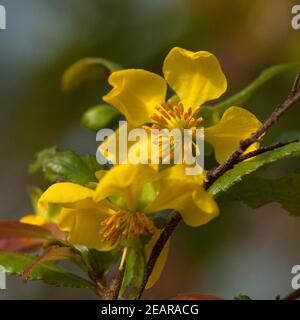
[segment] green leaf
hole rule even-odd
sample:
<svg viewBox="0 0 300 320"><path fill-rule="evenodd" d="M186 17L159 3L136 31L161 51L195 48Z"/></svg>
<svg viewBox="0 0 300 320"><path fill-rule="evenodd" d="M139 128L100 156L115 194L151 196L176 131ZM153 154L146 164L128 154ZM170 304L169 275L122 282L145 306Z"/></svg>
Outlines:
<svg viewBox="0 0 300 320"><path fill-rule="evenodd" d="M252 300L249 296L242 294L239 295L235 297L234 296L234 300Z"/></svg>
<svg viewBox="0 0 300 320"><path fill-rule="evenodd" d="M285 159L291 157L296 157L300 156L300 143L292 143L281 148L261 155L249 161L245 161L237 165L232 169L227 172L214 183L208 190L209 194L215 198L217 198L243 179L247 176L261 168L266 166L279 160Z"/></svg>
<svg viewBox="0 0 300 320"><path fill-rule="evenodd" d="M37 154L37 158L34 164L31 165L29 169L30 173L35 173L39 171L43 172L45 177L48 181L52 183L58 181L68 181L84 185L88 184L90 182L97 182L95 174L87 164L87 158L84 160L73 152L71 151L57 152L56 147L52 147L44 150ZM99 168L104 168L99 165Z"/></svg>
<svg viewBox="0 0 300 320"><path fill-rule="evenodd" d="M205 126L211 125L217 122L225 111L232 106L241 106L261 87L267 82L277 75L295 69L296 72L300 66L300 62L295 62L293 63L282 64L270 67L266 69L253 81L243 89L227 99L213 106L203 106L201 116L203 116L205 120Z"/></svg>
<svg viewBox="0 0 300 320"><path fill-rule="evenodd" d="M137 298L141 286L143 281L145 265L145 257L144 250L139 241L137 241L133 244L132 242L130 247L128 248L125 271L124 275L121 289L119 295L119 299L124 298L129 289L129 299L133 300Z"/></svg>
<svg viewBox="0 0 300 320"><path fill-rule="evenodd" d="M78 61L69 67L65 72L62 79L62 87L65 92L72 91L77 89L84 84L94 82L100 83L106 81L110 73L114 71L122 69L120 65L105 59L101 58L85 58Z"/></svg>
<svg viewBox="0 0 300 320"><path fill-rule="evenodd" d="M96 273L98 277L103 278L114 264L116 263L120 255L120 253L118 250L114 250L106 252L101 252L97 250L93 249L90 249L85 251L81 250L80 250L82 255L84 256L86 262L91 266L92 270Z"/></svg>
<svg viewBox="0 0 300 320"><path fill-rule="evenodd" d="M103 105L98 105L93 107L86 111L82 118L82 123L84 127L93 131L97 131L101 129L108 128L113 128L117 123L121 116L121 114L114 108L108 105L102 104Z"/></svg>
<svg viewBox="0 0 300 320"><path fill-rule="evenodd" d="M91 171L95 173L99 171L106 171L107 169L106 167L98 163L98 162L95 156L89 155L87 155L82 157L82 160Z"/></svg>
<svg viewBox="0 0 300 320"><path fill-rule="evenodd" d="M120 256L120 251L116 249L109 251L99 251L95 249L90 249L85 246L71 243L67 241L56 239L48 242L46 245L47 248L59 247L63 248L67 248L72 251L72 253L76 254L80 257L80 261L74 261L81 266L80 267L84 270L91 275L93 275L99 279L105 280L104 278L110 270L110 268L114 266Z"/></svg>
<svg viewBox="0 0 300 320"><path fill-rule="evenodd" d="M288 131L281 134L279 138L280 141L290 141L298 139L300 142L300 132L299 130L296 130L292 131Z"/></svg>
<svg viewBox="0 0 300 320"><path fill-rule="evenodd" d="M29 279L32 280L41 280L47 284L51 285L67 287L78 288L83 288L94 289L93 284L86 280L70 272L64 268L53 263L49 262L45 262L35 267L30 274ZM8 274L22 276L23 270L29 265L34 263L37 258L32 256L23 254L17 253L0 252L0 264Z"/></svg>
<svg viewBox="0 0 300 320"><path fill-rule="evenodd" d="M300 174L294 173L283 177L271 179L260 177L253 177L251 176L247 177L241 182L237 184L226 193L226 200L241 201L253 209L258 208L269 203L277 202L292 215L296 216L300 216Z"/></svg>

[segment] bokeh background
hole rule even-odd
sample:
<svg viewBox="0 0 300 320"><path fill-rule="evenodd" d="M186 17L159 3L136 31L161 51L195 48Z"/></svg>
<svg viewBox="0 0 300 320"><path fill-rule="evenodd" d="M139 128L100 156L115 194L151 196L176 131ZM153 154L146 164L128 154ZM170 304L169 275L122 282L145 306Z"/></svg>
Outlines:
<svg viewBox="0 0 300 320"><path fill-rule="evenodd" d="M228 78L229 94L241 88L258 75L262 69L274 64L300 60L300 32L291 28L291 7L298 1L280 0L225 1L217 0L50 0L0 0L6 8L8 29L0 32L0 219L16 219L32 211L25 190L28 183L47 187L41 176L29 176L27 167L34 159L34 154L44 147L56 145L61 149L73 149L80 153L95 153L95 135L80 126L80 117L87 108L98 103L107 88L94 87L84 88L68 95L62 93L60 86L61 75L68 66L80 58L101 56L118 62L126 67L142 67L159 73L166 53L174 46L180 46L192 50L209 50L217 55ZM170 259L159 283L147 294L147 298L165 298L176 293L189 292L211 293L229 299L240 293L247 294L256 299L273 299L278 294L285 294L291 291L291 266L300 263L300 218L291 217L275 203L253 211L241 204L222 204L221 216L204 227L196 229L180 226L173 239ZM95 297L86 290L73 290L49 287L39 282L24 285L21 279L9 277L6 291L0 291L0 299L87 299ZM276 78L259 90L246 106L262 120L269 114L273 107L285 97L297 70ZM300 105L298 110L293 110L268 135L267 141L274 141L283 131L299 129ZM289 163L282 167L276 167L276 174L290 166L299 169L298 163Z"/></svg>

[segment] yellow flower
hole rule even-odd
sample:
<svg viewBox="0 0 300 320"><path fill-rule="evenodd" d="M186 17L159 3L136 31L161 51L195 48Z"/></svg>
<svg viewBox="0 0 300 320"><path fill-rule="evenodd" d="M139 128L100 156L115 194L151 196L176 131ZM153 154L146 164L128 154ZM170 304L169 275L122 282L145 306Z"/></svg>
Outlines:
<svg viewBox="0 0 300 320"><path fill-rule="evenodd" d="M103 99L121 112L127 119L130 127L139 127L145 125L151 128L184 129L191 129L205 126L205 120L201 116L201 106L206 102L220 97L227 90L227 82L217 59L214 55L206 51L192 52L175 46L169 53L164 62L163 68L164 78L156 74L140 69L130 69L113 72L108 79L113 88ZM224 113L222 119L215 125L205 129L205 139L214 146L217 162L222 163L238 147L240 140L245 138L257 129L261 124L254 115L242 108L233 106ZM166 104L167 83L178 96L180 102L176 103L171 100ZM248 151L258 146L252 146Z"/></svg>
<svg viewBox="0 0 300 320"><path fill-rule="evenodd" d="M68 232L70 241L74 242L101 250L107 250L120 243L124 239L139 236L145 234L153 234L157 231L152 219L152 214L168 209L173 209L179 212L186 223L191 226L199 226L208 222L218 214L218 207L212 198L199 186L199 182L193 178L187 179L185 175L183 166L174 166L159 173L148 165L118 165L106 173L99 182L95 190L72 183L58 183L51 186L44 192L39 201L39 210L46 210L49 204L60 204L63 209L58 219L58 224L60 228Z"/></svg>
<svg viewBox="0 0 300 320"><path fill-rule="evenodd" d="M68 233L68 241L103 251L112 249L118 246L123 247L126 239L132 239L145 235L149 235L154 239L159 236L160 230L154 225L153 214L168 209L173 209L179 212L186 223L191 226L199 226L205 224L218 215L218 208L214 200L201 188L195 178L186 178L183 166L175 166L160 172L147 165L118 165L106 173L99 182L95 190L72 183L58 183L51 186L41 197L39 201L39 207L45 211L50 203L60 204L63 208L58 220L59 227ZM158 277L166 260L167 246L163 251L151 278L148 287L154 283ZM152 245L151 240L146 249L149 251Z"/></svg>
<svg viewBox="0 0 300 320"><path fill-rule="evenodd" d="M49 221L43 215L35 214L30 214L25 216L20 219L20 222L24 223L29 224L35 225L42 226L48 223Z"/></svg>

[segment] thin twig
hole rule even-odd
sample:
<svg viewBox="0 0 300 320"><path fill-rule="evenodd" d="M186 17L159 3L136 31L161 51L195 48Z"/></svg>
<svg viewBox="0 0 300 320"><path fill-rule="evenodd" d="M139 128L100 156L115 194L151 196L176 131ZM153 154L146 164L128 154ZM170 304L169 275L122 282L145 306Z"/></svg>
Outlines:
<svg viewBox="0 0 300 320"><path fill-rule="evenodd" d="M290 94L294 94L293 95L297 93L298 89L298 87L300 79L300 73L299 71L294 81L291 92Z"/></svg>
<svg viewBox="0 0 300 320"><path fill-rule="evenodd" d="M273 151L277 149L292 143L300 142L299 141L298 139L294 139L296 140L291 140L283 142L278 142L271 145L267 147L261 147L258 149L248 153L244 154L239 158L239 162L241 162L261 154L268 152Z"/></svg>
<svg viewBox="0 0 300 320"><path fill-rule="evenodd" d="M298 73L291 90L288 96L283 103L277 106L270 116L261 126L257 131L250 135L250 137L246 139L241 141L238 149L222 164L214 170L207 174L203 185L206 190L221 176L227 171L233 168L236 163L237 163L240 156L254 143L258 141L260 137L284 115L294 104L300 100L300 92L297 92L297 86L299 82L300 77L300 73Z"/></svg>
<svg viewBox="0 0 300 320"><path fill-rule="evenodd" d="M225 173L231 169L238 163L240 158L247 149L255 142L259 141L260 137L284 115L296 102L300 101L300 93L297 89L300 79L300 72L299 72L294 82L291 90L288 96L282 104L278 105L267 120L262 124L260 128L246 139L241 141L238 149L232 153L230 157L222 164L207 175L202 187L206 190L220 177ZM154 246L147 265L144 276L143 284L140 291L139 297L140 299L157 260L166 243L177 226L182 219L179 213L177 213L172 217Z"/></svg>
<svg viewBox="0 0 300 320"><path fill-rule="evenodd" d="M175 229L180 221L181 221L181 216L177 213L175 213L175 214L170 220L166 227L163 230L158 240L154 246L152 250L151 254L146 267L142 287L141 287L138 299L140 299L143 292L145 288L149 278L152 272L156 262L164 246Z"/></svg>

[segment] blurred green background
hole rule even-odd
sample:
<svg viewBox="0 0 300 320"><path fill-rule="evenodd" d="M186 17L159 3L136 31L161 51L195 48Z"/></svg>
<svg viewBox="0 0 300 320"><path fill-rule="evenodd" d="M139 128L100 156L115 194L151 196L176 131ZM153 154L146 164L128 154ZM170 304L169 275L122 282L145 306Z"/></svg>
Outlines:
<svg viewBox="0 0 300 320"><path fill-rule="evenodd" d="M80 58L99 56L116 61L126 67L144 68L160 73L164 57L173 46L181 46L190 50L206 50L215 53L221 62L229 84L229 94L241 88L258 75L262 69L274 64L300 60L300 32L291 28L291 7L298 1L280 0L225 1L217 0L50 0L0 0L6 8L8 29L0 32L0 132L1 136L0 195L0 219L16 219L32 211L25 189L28 184L46 185L40 176L29 176L27 168L34 158L34 154L41 149L55 144L61 149L73 149L80 153L95 153L96 143L94 134L82 128L80 124L80 117L87 108L98 103L107 89L94 87L84 88L68 95L62 93L60 87L61 75L68 66ZM182 225L177 231L172 243L170 259L159 283L147 294L147 298L164 298L181 292L195 292L215 294L225 298L230 298L242 292L254 298L274 298L276 294L284 294L291 291L291 266L300 263L300 218L291 217L275 203L254 211L240 204L232 205L221 204L221 216L202 228L194 229ZM82 299L95 298L89 291L52 288L37 282L24 285L22 280L9 277L6 291L0 291L0 299ZM261 89L245 106L263 120L286 95L297 70L274 79ZM299 129L300 105L297 110L293 110L268 134L267 141L275 140L283 131ZM298 163L288 163L295 168L299 169ZM287 168L278 167L276 173Z"/></svg>

